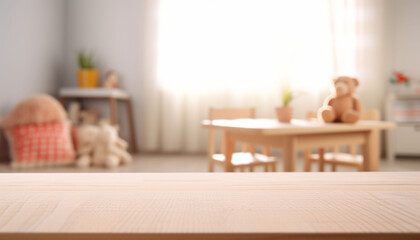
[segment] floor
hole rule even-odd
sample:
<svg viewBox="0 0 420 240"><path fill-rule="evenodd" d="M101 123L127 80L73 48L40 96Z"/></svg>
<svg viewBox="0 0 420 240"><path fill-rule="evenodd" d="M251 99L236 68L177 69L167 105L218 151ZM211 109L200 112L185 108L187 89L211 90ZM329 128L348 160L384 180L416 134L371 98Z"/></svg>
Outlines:
<svg viewBox="0 0 420 240"><path fill-rule="evenodd" d="M134 161L131 165L122 166L112 169L108 169L100 167L92 167L85 169L79 169L73 166L61 167L40 168L22 169L12 169L7 163L0 164L0 172L6 173L9 172L207 172L207 156L204 154L139 154L134 156ZM381 161L380 166L380 171L420 171L420 157L412 158L397 158L394 163L389 163L384 160ZM303 162L301 158L297 161L297 171L302 171ZM344 167L338 167L338 171L355 171L354 168ZM278 164L278 171L282 171L283 164L280 157ZM216 166L216 171L222 171L221 166ZM313 165L311 170L316 171L316 166ZM256 171L261 171L264 169L256 169ZM326 172L331 170L327 167Z"/></svg>

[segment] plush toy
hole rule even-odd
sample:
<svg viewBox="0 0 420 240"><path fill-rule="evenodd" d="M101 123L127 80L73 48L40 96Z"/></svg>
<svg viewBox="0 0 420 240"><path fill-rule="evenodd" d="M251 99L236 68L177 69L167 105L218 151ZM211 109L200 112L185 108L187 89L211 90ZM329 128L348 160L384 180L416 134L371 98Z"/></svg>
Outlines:
<svg viewBox="0 0 420 240"><path fill-rule="evenodd" d="M5 118L2 123L4 128L8 128L13 127L18 125L33 124L38 124L54 122L62 122L67 120L66 112L62 106L57 100L50 96L45 94L41 94L27 99L19 103Z"/></svg>
<svg viewBox="0 0 420 240"><path fill-rule="evenodd" d="M333 122L354 123L358 121L360 117L362 110L362 105L360 100L353 95L356 88L359 84L358 79L344 76L342 76L333 80L334 88L334 93L328 97L325 101L324 106L318 110L318 117L325 122Z"/></svg>
<svg viewBox="0 0 420 240"><path fill-rule="evenodd" d="M126 151L128 144L118 136L118 127L103 123L100 126L88 125L81 126L78 130L77 138L78 140L78 151L79 157L77 161L77 166L82 167L87 167L91 165L98 166L115 167L121 164L126 164L132 162L132 156Z"/></svg>
<svg viewBox="0 0 420 240"><path fill-rule="evenodd" d="M81 105L79 102L71 102L68 107L68 114L70 121L73 125L78 125L80 121L80 117Z"/></svg>
<svg viewBox="0 0 420 240"><path fill-rule="evenodd" d="M85 110L81 110L81 106L79 102L72 102L69 104L68 111L68 115L70 120L73 125L86 124L97 124L98 122L99 113L97 110L89 109Z"/></svg>
<svg viewBox="0 0 420 240"><path fill-rule="evenodd" d="M75 146L77 147L77 153L78 157L76 163L77 166L83 168L88 167L92 164L93 151L97 138L98 135L100 130L99 127L92 125L82 125L82 126L76 128L76 142Z"/></svg>
<svg viewBox="0 0 420 240"><path fill-rule="evenodd" d="M119 82L117 73L114 71L108 71L105 76L103 84L103 87L108 88L118 88L119 86Z"/></svg>
<svg viewBox="0 0 420 240"><path fill-rule="evenodd" d="M84 124L94 124L98 123L98 119L99 113L97 110L84 110L80 112L81 123Z"/></svg>
<svg viewBox="0 0 420 240"><path fill-rule="evenodd" d="M12 160L12 167L22 167L45 166L71 164L74 162L74 152L70 134L70 126L64 109L58 101L49 95L42 94L27 99L18 104L4 119L3 124L9 144L10 152Z"/></svg>

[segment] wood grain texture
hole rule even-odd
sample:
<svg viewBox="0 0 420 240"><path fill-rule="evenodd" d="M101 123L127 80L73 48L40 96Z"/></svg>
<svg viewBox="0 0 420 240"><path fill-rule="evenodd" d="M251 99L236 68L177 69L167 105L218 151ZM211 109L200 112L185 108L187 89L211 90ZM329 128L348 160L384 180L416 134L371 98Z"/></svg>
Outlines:
<svg viewBox="0 0 420 240"><path fill-rule="evenodd" d="M110 174L0 174L0 239L53 239L58 236L63 237L70 236L82 239L132 239L139 236L143 239L319 239L413 239L420 237L420 173L415 172L393 173L373 173L358 172L354 173L216 173Z"/></svg>

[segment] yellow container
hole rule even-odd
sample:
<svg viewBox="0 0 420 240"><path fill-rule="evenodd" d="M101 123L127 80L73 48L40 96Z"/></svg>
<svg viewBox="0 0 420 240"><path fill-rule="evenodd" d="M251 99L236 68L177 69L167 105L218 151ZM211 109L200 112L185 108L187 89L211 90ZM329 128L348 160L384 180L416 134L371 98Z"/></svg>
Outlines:
<svg viewBox="0 0 420 240"><path fill-rule="evenodd" d="M99 75L98 71L95 69L82 69L78 71L78 86L82 88L92 88L97 87Z"/></svg>

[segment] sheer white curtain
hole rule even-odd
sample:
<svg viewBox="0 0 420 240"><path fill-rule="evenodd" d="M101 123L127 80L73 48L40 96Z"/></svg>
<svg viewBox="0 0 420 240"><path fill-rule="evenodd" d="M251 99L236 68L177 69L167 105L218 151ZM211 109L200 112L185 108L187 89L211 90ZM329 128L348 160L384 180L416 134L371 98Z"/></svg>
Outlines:
<svg viewBox="0 0 420 240"><path fill-rule="evenodd" d="M386 83L388 74L385 70L384 65L384 15L385 1L381 0L330 0L331 20L331 29L333 40L334 73L337 75L348 75L357 77L361 83L357 93L362 100L366 109L376 108L380 109L386 92Z"/></svg>
<svg viewBox="0 0 420 240"><path fill-rule="evenodd" d="M274 117L274 107L281 105L281 89L286 83L293 89L307 92L291 103L295 109L294 117L303 117L307 111L317 109L328 92L329 83L333 76L344 73L353 75L357 74L355 61L357 57L355 44L358 40L353 28L344 29L343 26L355 26L359 22L351 20L351 16L359 14L354 1L300 0L281 1L275 0L162 0L149 2L146 19L146 62L143 90L143 120L141 146L142 150L157 151L179 151L194 152L205 151L206 142L205 133L199 122L207 117L209 107L246 107L251 106L257 108L257 117Z"/></svg>

